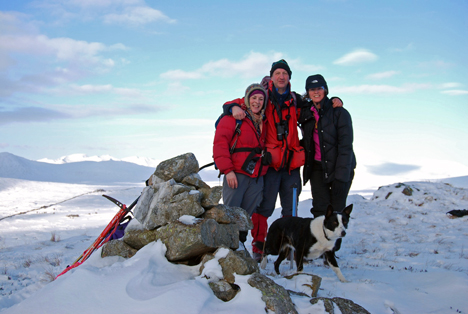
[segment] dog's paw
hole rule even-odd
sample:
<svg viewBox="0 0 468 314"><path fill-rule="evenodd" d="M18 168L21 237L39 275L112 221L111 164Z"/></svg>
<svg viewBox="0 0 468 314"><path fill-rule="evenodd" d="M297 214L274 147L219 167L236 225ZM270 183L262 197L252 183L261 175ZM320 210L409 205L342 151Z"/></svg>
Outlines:
<svg viewBox="0 0 468 314"><path fill-rule="evenodd" d="M339 278L339 280L343 283L349 283L352 281L347 280L343 277L344 278Z"/></svg>

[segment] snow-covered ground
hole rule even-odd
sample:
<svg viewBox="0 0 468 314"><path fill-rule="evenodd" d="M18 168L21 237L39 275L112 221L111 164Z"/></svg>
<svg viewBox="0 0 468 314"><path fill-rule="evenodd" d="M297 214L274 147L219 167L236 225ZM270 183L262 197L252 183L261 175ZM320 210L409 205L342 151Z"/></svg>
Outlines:
<svg viewBox="0 0 468 314"><path fill-rule="evenodd" d="M199 275L199 267L170 264L164 257L166 247L158 242L147 246L128 260L118 257L100 258L100 251L95 252L87 262L54 281L52 279L79 256L92 243L119 208L100 195L107 194L129 205L143 190L143 183L119 185L93 185L56 183L0 178L0 313L152 313L262 313L264 307L260 292L247 285L247 276L236 276L236 282L242 289L231 302L223 302L214 297L205 278ZM403 185L395 183L370 193L351 192L348 202L355 204L347 235L338 254L340 266L349 283L341 283L331 269L324 267L320 259L304 265L304 272L320 275L323 279L319 296L351 299L373 313L468 313L468 216L452 219L446 213L451 209L468 209L468 189L468 177L451 179L454 185L438 182L407 182ZM324 313L322 304L311 305L308 298L292 297L299 313ZM274 273L272 256L266 269L261 271L289 289L303 289L300 282L288 281ZM311 205L310 190L303 190L298 209L299 216L308 217ZM294 273L286 260L281 267L282 275ZM269 220L270 224L281 215L278 208ZM401 193L406 186L412 189L412 197ZM212 181L210 185L217 185L220 181Z"/></svg>

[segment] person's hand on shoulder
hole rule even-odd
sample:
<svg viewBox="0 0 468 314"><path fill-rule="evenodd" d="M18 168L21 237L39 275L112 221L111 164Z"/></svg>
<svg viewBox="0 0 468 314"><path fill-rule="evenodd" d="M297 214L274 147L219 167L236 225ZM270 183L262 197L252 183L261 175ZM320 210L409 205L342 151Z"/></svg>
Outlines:
<svg viewBox="0 0 468 314"><path fill-rule="evenodd" d="M343 107L343 103L340 98L336 97L334 97L332 98L333 108L342 107Z"/></svg>
<svg viewBox="0 0 468 314"><path fill-rule="evenodd" d="M236 120L240 120L244 119L246 115L244 110L237 106L233 106L232 111L232 115Z"/></svg>

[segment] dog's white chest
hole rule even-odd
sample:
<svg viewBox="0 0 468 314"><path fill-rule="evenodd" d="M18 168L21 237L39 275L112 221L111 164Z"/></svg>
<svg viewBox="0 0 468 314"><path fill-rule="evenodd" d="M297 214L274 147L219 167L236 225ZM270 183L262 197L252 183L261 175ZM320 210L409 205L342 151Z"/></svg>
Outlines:
<svg viewBox="0 0 468 314"><path fill-rule="evenodd" d="M331 241L326 238L324 229L323 225L324 217L322 216L317 218L312 221L310 226L311 232L313 236L318 241L309 248L306 259L314 259L319 257L327 251L329 251L333 249L335 241Z"/></svg>
<svg viewBox="0 0 468 314"><path fill-rule="evenodd" d="M313 245L311 247L308 252L306 259L311 259L309 260L315 259L319 257L327 251L328 251L332 250L334 245L329 243L328 242L324 245L323 243L317 242Z"/></svg>

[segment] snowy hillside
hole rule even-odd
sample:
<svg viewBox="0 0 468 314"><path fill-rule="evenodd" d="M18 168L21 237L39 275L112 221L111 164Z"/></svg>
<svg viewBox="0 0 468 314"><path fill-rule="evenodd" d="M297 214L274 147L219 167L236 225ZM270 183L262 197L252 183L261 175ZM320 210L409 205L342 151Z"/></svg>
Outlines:
<svg viewBox="0 0 468 314"><path fill-rule="evenodd" d="M198 266L171 265L164 257L165 247L159 243L149 245L127 260L115 257L101 258L99 250L84 264L55 281L50 281L82 253L94 240L119 209L100 195L107 194L129 205L142 191L142 185L91 185L37 182L5 178L0 178L0 287L0 313L149 313L156 309L162 313L262 313L263 305L258 292L248 286L245 275L236 277L236 282L242 289L232 301L224 303L213 296L205 278L199 277ZM333 272L319 260L304 265L304 272L320 275L323 279L319 296L348 298L374 313L468 313L468 301L465 296L468 291L468 216L453 219L445 213L451 209L468 209L468 190L443 183L410 182L403 184L397 183L375 190L370 200L354 193L347 201L354 204L348 233L338 254L340 267L350 283L341 283ZM270 257L265 274L288 289L302 289L302 283L288 281L273 272L274 257ZM323 313L323 307L319 304L312 306L308 298L293 296L299 313ZM302 193L298 212L301 217L310 216L310 192ZM286 261L281 267L282 276L294 272ZM269 221L270 225L281 212L277 209ZM467 183L468 177L458 179ZM213 186L219 181L207 183Z"/></svg>
<svg viewBox="0 0 468 314"><path fill-rule="evenodd" d="M4 152L0 154L0 177L39 181L70 183L95 184L111 184L121 182L144 182L154 171L154 167L141 166L130 162L109 160L100 162L94 161L73 162L58 164L47 163L29 160L9 153Z"/></svg>

